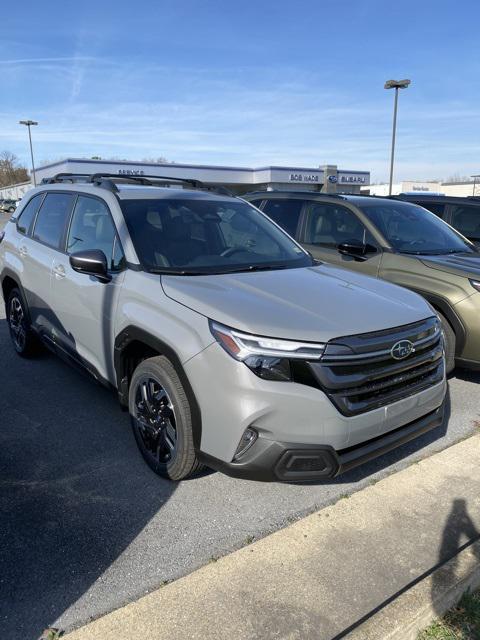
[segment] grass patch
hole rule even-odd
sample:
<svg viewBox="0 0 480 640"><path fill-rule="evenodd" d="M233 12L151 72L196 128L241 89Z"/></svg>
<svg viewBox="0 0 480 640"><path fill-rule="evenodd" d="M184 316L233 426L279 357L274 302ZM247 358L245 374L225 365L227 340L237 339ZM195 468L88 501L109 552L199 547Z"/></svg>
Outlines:
<svg viewBox="0 0 480 640"><path fill-rule="evenodd" d="M63 631L55 628L48 628L43 631L43 632L39 640L58 640L63 637Z"/></svg>
<svg viewBox="0 0 480 640"><path fill-rule="evenodd" d="M458 605L449 611L442 620L435 621L431 626L418 635L418 640L480 640L480 591L475 591L477 592L464 594Z"/></svg>

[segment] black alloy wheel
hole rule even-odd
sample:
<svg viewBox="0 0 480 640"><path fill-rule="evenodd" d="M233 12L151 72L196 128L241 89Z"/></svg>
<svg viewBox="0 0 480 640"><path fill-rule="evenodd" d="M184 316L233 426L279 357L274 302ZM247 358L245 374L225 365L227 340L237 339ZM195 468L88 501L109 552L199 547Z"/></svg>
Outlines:
<svg viewBox="0 0 480 640"><path fill-rule="evenodd" d="M26 343L27 331L27 326L25 314L21 300L15 293L9 298L8 321L11 337L15 348L20 354L24 351Z"/></svg>
<svg viewBox="0 0 480 640"><path fill-rule="evenodd" d="M7 299L6 310L7 319L11 340L17 354L23 357L29 357L35 354L39 349L39 342L30 325L30 319L28 309L23 297L19 289L15 288L10 292Z"/></svg>
<svg viewBox="0 0 480 640"><path fill-rule="evenodd" d="M158 381L150 377L146 377L137 383L135 402L135 413L134 418L137 422L139 433L145 448L157 462L163 465L171 461L175 454L177 440L175 410L172 402L168 394Z"/></svg>
<svg viewBox="0 0 480 640"><path fill-rule="evenodd" d="M129 386L129 409L133 431L137 444L144 459L152 470L159 475L175 481L182 480L199 472L203 466L198 460L193 435L192 413L189 399L176 370L168 358L159 355L146 359L139 363L134 372Z"/></svg>

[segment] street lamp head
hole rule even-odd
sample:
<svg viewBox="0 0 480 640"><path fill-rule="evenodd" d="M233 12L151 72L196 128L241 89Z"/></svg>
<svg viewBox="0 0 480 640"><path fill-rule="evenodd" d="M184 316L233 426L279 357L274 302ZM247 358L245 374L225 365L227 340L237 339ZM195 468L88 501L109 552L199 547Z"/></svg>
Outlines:
<svg viewBox="0 0 480 640"><path fill-rule="evenodd" d="M20 123L19 124L25 125L27 126L31 126L38 125L38 122L31 120L22 120L18 122Z"/></svg>
<svg viewBox="0 0 480 640"><path fill-rule="evenodd" d="M393 89L391 88L402 89L406 88L410 85L411 81L412 80L406 79L402 79L404 80L390 80L385 83L384 88L387 89Z"/></svg>

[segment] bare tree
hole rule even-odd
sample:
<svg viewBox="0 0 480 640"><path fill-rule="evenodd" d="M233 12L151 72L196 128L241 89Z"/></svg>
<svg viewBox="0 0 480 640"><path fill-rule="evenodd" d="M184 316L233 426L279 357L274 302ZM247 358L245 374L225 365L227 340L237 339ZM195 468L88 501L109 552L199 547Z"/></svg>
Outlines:
<svg viewBox="0 0 480 640"><path fill-rule="evenodd" d="M162 164L174 164L173 162L162 156L154 158L151 157L149 158L142 158L141 161L142 162L149 164L157 164L155 163Z"/></svg>
<svg viewBox="0 0 480 640"><path fill-rule="evenodd" d="M0 152L0 187L8 186L19 183L26 182L30 179L27 169L21 165L17 156L11 152L5 150L5 151Z"/></svg>
<svg viewBox="0 0 480 640"><path fill-rule="evenodd" d="M448 177L447 178L444 182L451 183L468 182L466 183L473 182L473 181L470 176L461 175L460 173L454 173L454 174Z"/></svg>

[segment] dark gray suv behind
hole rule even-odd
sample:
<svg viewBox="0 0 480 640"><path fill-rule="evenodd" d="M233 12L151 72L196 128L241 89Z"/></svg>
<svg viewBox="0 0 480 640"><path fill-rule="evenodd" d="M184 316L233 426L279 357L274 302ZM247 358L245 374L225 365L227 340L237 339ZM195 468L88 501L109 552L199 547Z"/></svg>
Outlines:
<svg viewBox="0 0 480 640"><path fill-rule="evenodd" d="M393 198L417 204L427 209L455 228L466 237L480 247L480 197L462 197L435 195L423 194L401 194Z"/></svg>

